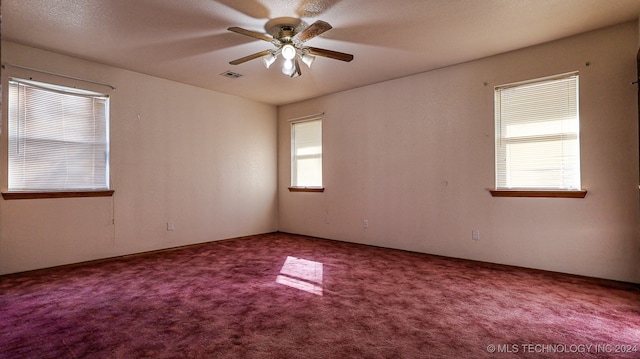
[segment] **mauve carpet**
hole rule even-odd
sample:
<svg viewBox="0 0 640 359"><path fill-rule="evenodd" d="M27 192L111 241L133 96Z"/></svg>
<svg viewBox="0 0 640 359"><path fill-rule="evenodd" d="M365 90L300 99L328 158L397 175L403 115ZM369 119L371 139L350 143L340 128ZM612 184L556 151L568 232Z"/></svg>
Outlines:
<svg viewBox="0 0 640 359"><path fill-rule="evenodd" d="M193 246L171 251L128 257L97 263L5 276L0 281L0 358L419 358L507 358L511 357L588 358L640 358L640 288L635 285L447 258L277 233Z"/></svg>

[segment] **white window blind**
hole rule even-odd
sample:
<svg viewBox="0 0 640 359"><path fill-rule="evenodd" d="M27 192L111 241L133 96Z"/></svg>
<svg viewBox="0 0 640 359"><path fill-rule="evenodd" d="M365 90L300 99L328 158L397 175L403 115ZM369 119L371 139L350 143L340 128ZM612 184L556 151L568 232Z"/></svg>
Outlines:
<svg viewBox="0 0 640 359"><path fill-rule="evenodd" d="M291 181L292 187L322 187L322 119L314 119L300 122L292 122L292 166Z"/></svg>
<svg viewBox="0 0 640 359"><path fill-rule="evenodd" d="M528 82L495 87L496 170L496 189L581 190L580 167L579 120L578 87L578 73L572 73Z"/></svg>
<svg viewBox="0 0 640 359"><path fill-rule="evenodd" d="M8 141L8 191L40 191L44 192L105 190L109 188L109 101L108 96L92 92L31 81L12 78L9 82Z"/></svg>

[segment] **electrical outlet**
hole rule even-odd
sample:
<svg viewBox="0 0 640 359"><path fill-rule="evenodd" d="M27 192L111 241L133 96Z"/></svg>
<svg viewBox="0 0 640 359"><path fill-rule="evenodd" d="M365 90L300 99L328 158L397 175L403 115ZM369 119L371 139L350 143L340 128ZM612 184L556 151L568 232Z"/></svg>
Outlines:
<svg viewBox="0 0 640 359"><path fill-rule="evenodd" d="M367 228L369 227L369 223L368 220L365 219L363 222L363 228Z"/></svg>
<svg viewBox="0 0 640 359"><path fill-rule="evenodd" d="M174 231L174 226L173 222L167 222L167 231Z"/></svg>
<svg viewBox="0 0 640 359"><path fill-rule="evenodd" d="M330 218L327 214L325 217L325 224L329 224L330 222Z"/></svg>
<svg viewBox="0 0 640 359"><path fill-rule="evenodd" d="M479 240L479 230L473 229L472 232L472 240Z"/></svg>

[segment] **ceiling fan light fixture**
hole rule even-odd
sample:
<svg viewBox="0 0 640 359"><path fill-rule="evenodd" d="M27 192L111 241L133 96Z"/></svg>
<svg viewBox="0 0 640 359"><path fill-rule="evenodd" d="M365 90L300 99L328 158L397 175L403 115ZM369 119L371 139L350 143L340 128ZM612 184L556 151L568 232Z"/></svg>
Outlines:
<svg viewBox="0 0 640 359"><path fill-rule="evenodd" d="M296 54L296 50L294 46L290 44L287 44L282 47L282 56L287 60L293 60Z"/></svg>
<svg viewBox="0 0 640 359"><path fill-rule="evenodd" d="M262 57L263 63L267 69L276 61L276 56L273 51Z"/></svg>
<svg viewBox="0 0 640 359"><path fill-rule="evenodd" d="M307 52L305 52L301 57L302 62L304 63L310 68L313 63L315 59L315 56L311 55Z"/></svg>
<svg viewBox="0 0 640 359"><path fill-rule="evenodd" d="M288 76L291 76L296 72L294 63L292 60L288 59L286 59L283 64L282 71L282 73Z"/></svg>
<svg viewBox="0 0 640 359"><path fill-rule="evenodd" d="M281 17L269 20L265 26L269 35L237 27L229 27L227 30L267 42L275 46L276 50L265 50L228 62L232 65L238 65L257 58L262 58L263 63L267 69L275 62L280 55L285 59L281 69L282 73L293 78L302 75L300 61L310 68L317 56L348 62L353 61L353 55L336 51L313 47L307 47L303 44L331 29L331 25L319 19L300 31L301 20L297 18Z"/></svg>

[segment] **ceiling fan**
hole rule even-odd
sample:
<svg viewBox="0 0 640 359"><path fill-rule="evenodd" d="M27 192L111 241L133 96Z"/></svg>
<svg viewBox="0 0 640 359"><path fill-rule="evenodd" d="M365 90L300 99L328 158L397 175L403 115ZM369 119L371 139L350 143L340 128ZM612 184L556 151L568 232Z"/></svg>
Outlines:
<svg viewBox="0 0 640 359"><path fill-rule="evenodd" d="M265 28L269 34L266 34L244 29L239 27L229 27L227 30L271 43L277 48L272 50L266 50L228 62L233 65L237 65L258 58L262 58L264 65L268 68L274 63L280 54L285 59L282 69L283 74L292 77L296 77L301 75L301 70L299 64L300 60L310 68L316 56L325 57L342 61L349 62L353 60L353 55L336 51L313 47L305 46L305 42L331 29L333 27L326 22L319 20L307 27L303 28L301 19L284 17L270 20L265 26Z"/></svg>

